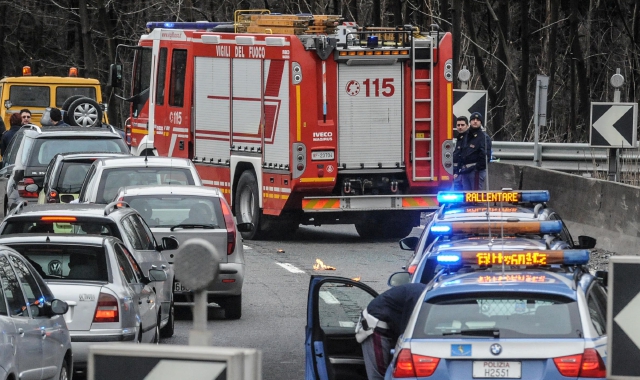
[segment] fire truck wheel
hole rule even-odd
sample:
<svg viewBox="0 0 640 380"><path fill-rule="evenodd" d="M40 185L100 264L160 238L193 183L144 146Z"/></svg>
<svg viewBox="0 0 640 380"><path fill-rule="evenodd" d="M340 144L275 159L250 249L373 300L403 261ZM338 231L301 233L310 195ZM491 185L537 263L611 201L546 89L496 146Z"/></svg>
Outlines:
<svg viewBox="0 0 640 380"><path fill-rule="evenodd" d="M82 98L76 99L69 107L67 112L70 126L93 127L99 125L102 120L102 116L103 112L101 107L95 100L83 96Z"/></svg>
<svg viewBox="0 0 640 380"><path fill-rule="evenodd" d="M258 190L257 180L255 174L248 170L243 172L239 179L235 195L235 208L237 223L253 223L254 227L250 232L241 232L243 238L250 240L258 239L261 234L261 211L259 207L259 198L260 194Z"/></svg>
<svg viewBox="0 0 640 380"><path fill-rule="evenodd" d="M369 218L369 219L362 222L355 223L356 230L361 238L366 239L373 239L381 237L383 231L381 227L381 223L377 220L373 218Z"/></svg>

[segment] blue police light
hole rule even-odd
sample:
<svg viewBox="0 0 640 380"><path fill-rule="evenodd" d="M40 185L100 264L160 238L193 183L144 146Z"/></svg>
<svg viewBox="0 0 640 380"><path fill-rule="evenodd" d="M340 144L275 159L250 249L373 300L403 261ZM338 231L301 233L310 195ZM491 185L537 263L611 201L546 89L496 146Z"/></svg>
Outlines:
<svg viewBox="0 0 640 380"><path fill-rule="evenodd" d="M378 37L376 36L368 36L367 41L367 47L370 48L377 48L378 46Z"/></svg>
<svg viewBox="0 0 640 380"><path fill-rule="evenodd" d="M564 250L564 254L563 263L566 265L585 265L589 262L590 254L589 250Z"/></svg>
<svg viewBox="0 0 640 380"><path fill-rule="evenodd" d="M200 22L149 22L145 25L148 30L152 30L157 28L172 29L199 30L213 29L221 25L227 25L234 24L231 22L209 22L204 21Z"/></svg>
<svg viewBox="0 0 640 380"><path fill-rule="evenodd" d="M438 263L447 264L452 264L459 263L461 260L461 256L457 255L449 254L440 254L436 256L436 260Z"/></svg>
<svg viewBox="0 0 640 380"><path fill-rule="evenodd" d="M550 198L549 192L546 190L541 190L539 191L522 191L522 202L536 203L537 202L548 202Z"/></svg>
<svg viewBox="0 0 640 380"><path fill-rule="evenodd" d="M438 202L442 204L447 203L463 203L464 201L464 193L456 192L440 192L437 194L437 198Z"/></svg>
<svg viewBox="0 0 640 380"><path fill-rule="evenodd" d="M561 233L562 231L563 226L561 221L554 220L556 221L541 221L540 224L540 233L546 234Z"/></svg>
<svg viewBox="0 0 640 380"><path fill-rule="evenodd" d="M452 228L453 227L449 224L444 223L441 223L433 225L430 227L430 231L437 234L445 234L451 232Z"/></svg>

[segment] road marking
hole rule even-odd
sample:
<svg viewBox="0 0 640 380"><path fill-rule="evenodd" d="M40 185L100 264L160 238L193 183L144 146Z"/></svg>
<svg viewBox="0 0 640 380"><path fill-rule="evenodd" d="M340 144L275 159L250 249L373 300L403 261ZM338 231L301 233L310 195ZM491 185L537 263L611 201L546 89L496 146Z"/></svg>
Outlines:
<svg viewBox="0 0 640 380"><path fill-rule="evenodd" d="M250 250L253 248L247 245L243 245L243 249L246 250Z"/></svg>
<svg viewBox="0 0 640 380"><path fill-rule="evenodd" d="M336 304L336 305L340 304L339 300L331 293L328 291L319 291L319 297L327 304Z"/></svg>
<svg viewBox="0 0 640 380"><path fill-rule="evenodd" d="M276 264L289 271L292 273L302 273L302 274L306 273L306 272L296 267L291 264L287 263L282 263L276 262Z"/></svg>

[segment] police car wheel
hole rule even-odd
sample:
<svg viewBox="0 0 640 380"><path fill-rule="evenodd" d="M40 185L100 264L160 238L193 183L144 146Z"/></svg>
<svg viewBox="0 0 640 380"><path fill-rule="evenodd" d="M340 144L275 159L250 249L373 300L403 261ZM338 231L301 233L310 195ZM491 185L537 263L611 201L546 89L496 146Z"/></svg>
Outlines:
<svg viewBox="0 0 640 380"><path fill-rule="evenodd" d="M101 106L95 100L85 97L76 100L70 105L67 112L70 126L91 127L97 126L101 124L103 114Z"/></svg>
<svg viewBox="0 0 640 380"><path fill-rule="evenodd" d="M239 179L235 194L235 211L237 223L253 223L254 227L250 232L241 232L243 238L249 240L259 239L262 231L260 223L262 215L259 205L259 198L260 194L258 190L257 180L255 175L252 171L248 170L243 172Z"/></svg>

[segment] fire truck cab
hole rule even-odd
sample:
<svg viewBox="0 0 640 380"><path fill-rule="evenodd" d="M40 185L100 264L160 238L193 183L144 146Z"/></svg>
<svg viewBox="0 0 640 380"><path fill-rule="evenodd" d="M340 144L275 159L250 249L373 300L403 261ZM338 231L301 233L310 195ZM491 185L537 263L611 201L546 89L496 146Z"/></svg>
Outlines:
<svg viewBox="0 0 640 380"><path fill-rule="evenodd" d="M418 224L421 211L437 209L436 191L450 187L452 178L453 127L452 98L452 35L435 30L424 34L414 27L364 29L331 15L273 15L263 11L237 12L234 23L147 23L148 31L135 47L121 47L135 50L131 81L130 116L125 125L126 139L133 153L190 158L194 163L205 185L219 187L231 205L238 223L253 222L254 231L242 233L245 238L256 239L266 234L294 231L299 225L354 224L361 237L405 237ZM121 85L123 67L117 61L111 68L111 86Z"/></svg>

